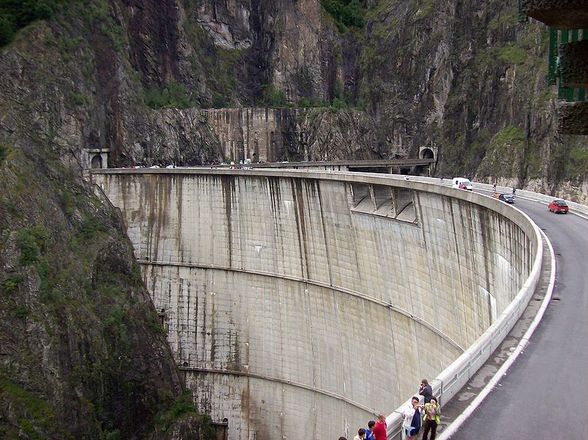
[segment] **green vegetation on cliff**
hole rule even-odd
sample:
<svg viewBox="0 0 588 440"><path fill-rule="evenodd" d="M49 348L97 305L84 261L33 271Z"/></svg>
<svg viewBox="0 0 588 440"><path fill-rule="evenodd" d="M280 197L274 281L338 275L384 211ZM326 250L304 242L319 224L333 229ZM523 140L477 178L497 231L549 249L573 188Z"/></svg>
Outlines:
<svg viewBox="0 0 588 440"><path fill-rule="evenodd" d="M168 429L176 423L209 433L210 420L196 415L189 396L182 394L181 380L150 299L142 283L138 266L134 260L132 248L122 230L121 220L106 202L59 161L57 155L41 148L30 151L12 146L0 165L0 317L0 340L5 360L0 367L0 438L19 438L23 432L30 439L57 438L64 439L85 438L108 439L139 438L166 439ZM191 420L183 420L189 412Z"/></svg>
<svg viewBox="0 0 588 440"><path fill-rule="evenodd" d="M151 108L155 109L166 108L187 108L193 106L194 104L190 98L184 85L176 82L171 82L161 87L153 87L146 90L144 96L145 104Z"/></svg>
<svg viewBox="0 0 588 440"><path fill-rule="evenodd" d="M186 23L185 30L186 34L195 52L188 58L193 72L199 72L206 76L210 89L210 96L201 96L193 101L197 106L205 108L218 108L229 107L234 104L239 86L239 70L243 65L246 51L239 49L226 49L217 47L212 44L205 31L199 26L190 26Z"/></svg>
<svg viewBox="0 0 588 440"><path fill-rule="evenodd" d="M525 134L519 127L511 126L507 126L496 133L489 141L480 166L477 172L479 176L508 177L518 174L520 164L523 157L526 143Z"/></svg>
<svg viewBox="0 0 588 440"><path fill-rule="evenodd" d="M496 54L498 59L503 62L509 64L520 64L524 62L526 58L527 54L523 48L519 47L512 43L510 43L502 47L496 49Z"/></svg>
<svg viewBox="0 0 588 440"><path fill-rule="evenodd" d="M574 146L570 152L570 167L569 174L575 178L584 178L588 177L588 149L578 146Z"/></svg>
<svg viewBox="0 0 588 440"><path fill-rule="evenodd" d="M329 14L333 17L338 28L341 32L345 31L348 27L363 27L364 23L364 18L366 10L363 1L357 0L320 0L321 4Z"/></svg>
<svg viewBox="0 0 588 440"><path fill-rule="evenodd" d="M52 438L72 439L72 436L62 430L55 429L59 424L56 420L56 415L53 407L50 403L24 388L11 380L0 372L0 402L10 402L13 406L12 411L17 414L21 415L16 424L9 426L3 425L0 421L0 437L4 439L16 439L23 438L21 434L24 433L27 438L34 440L40 440L49 436Z"/></svg>
<svg viewBox="0 0 588 440"><path fill-rule="evenodd" d="M0 47L10 42L17 30L38 19L48 19L64 4L69 0L26 0L22 1L16 0L0 0Z"/></svg>

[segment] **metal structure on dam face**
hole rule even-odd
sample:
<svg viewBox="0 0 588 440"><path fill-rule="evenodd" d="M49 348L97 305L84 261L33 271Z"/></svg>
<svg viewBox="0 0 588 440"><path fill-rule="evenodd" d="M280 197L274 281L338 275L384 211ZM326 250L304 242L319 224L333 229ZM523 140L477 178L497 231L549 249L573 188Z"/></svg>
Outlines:
<svg viewBox="0 0 588 440"><path fill-rule="evenodd" d="M461 360L485 333L502 329L502 315L511 314L513 301L532 288L540 251L537 228L522 213L493 200L469 192L371 174L257 170L146 169L93 171L92 177L115 206L121 208L146 284L167 329L170 345L201 410L218 420L229 419L229 439L292 439L346 436L380 412L390 413L412 394L422 377L440 377L441 371L450 371L448 379L434 384L436 392L449 398L467 378ZM467 369L474 367L482 356L477 352L469 356Z"/></svg>

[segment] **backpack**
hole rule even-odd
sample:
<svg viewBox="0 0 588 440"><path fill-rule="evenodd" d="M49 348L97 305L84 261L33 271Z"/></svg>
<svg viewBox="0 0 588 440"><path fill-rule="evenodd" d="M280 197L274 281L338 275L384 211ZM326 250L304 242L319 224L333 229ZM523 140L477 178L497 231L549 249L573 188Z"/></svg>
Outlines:
<svg viewBox="0 0 588 440"><path fill-rule="evenodd" d="M421 427L421 416L420 411L417 407L413 416L411 423L411 435L417 435Z"/></svg>

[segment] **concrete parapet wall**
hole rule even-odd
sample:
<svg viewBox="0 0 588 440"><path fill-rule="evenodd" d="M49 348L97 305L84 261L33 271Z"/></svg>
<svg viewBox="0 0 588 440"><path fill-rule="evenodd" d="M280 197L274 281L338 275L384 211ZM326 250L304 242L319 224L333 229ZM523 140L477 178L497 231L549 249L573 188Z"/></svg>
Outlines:
<svg viewBox="0 0 588 440"><path fill-rule="evenodd" d="M216 419L229 418L230 439L269 438L315 438L350 434L378 412L390 412L415 391L421 377L435 377L457 360L509 307L532 273L539 249L535 228L524 214L488 197L434 185L366 174L281 171L179 170L112 170L92 174L114 205L120 207L156 307L164 318L172 349L198 399L198 405Z"/></svg>

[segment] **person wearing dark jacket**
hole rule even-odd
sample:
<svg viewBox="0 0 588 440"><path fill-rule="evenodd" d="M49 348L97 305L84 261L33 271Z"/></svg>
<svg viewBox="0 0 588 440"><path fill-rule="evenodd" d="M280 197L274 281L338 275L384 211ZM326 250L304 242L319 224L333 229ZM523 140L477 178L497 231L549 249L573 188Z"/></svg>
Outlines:
<svg viewBox="0 0 588 440"><path fill-rule="evenodd" d="M365 440L375 440L374 437L373 430L376 423L374 420L370 420L368 423L368 428L366 431L366 435Z"/></svg>
<svg viewBox="0 0 588 440"><path fill-rule="evenodd" d="M422 422L421 419L421 409L419 405L419 397L413 396L409 405L402 410L402 415L403 419L402 426L404 436L402 437L408 440L416 440L418 434L420 430Z"/></svg>
<svg viewBox="0 0 588 440"><path fill-rule="evenodd" d="M422 379L422 380L418 393L419 395L423 395L424 399L424 403L429 403L431 399L433 394L432 392L432 388L429 384L427 380L428 379Z"/></svg>

